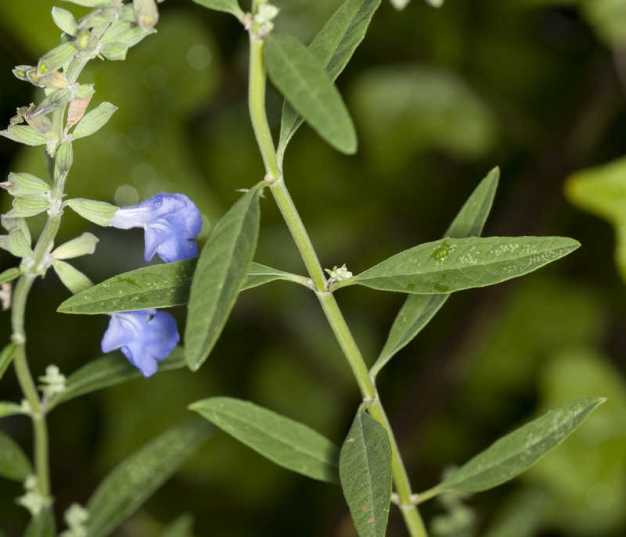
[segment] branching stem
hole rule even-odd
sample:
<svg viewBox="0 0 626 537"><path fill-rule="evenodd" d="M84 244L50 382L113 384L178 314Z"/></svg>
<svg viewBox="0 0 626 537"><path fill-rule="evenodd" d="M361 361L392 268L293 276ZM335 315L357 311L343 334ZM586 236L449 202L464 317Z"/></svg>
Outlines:
<svg viewBox="0 0 626 537"><path fill-rule="evenodd" d="M314 288L328 322L351 368L364 400L368 402L370 414L387 430L392 450L392 472L402 514L407 528L411 537L426 537L427 533L421 517L413 502L410 481L393 432L385 411L380 401L376 387L369 374L366 363L338 304L333 294L328 291L326 277L313 244L286 185L278 161L275 147L268 122L265 102L267 78L264 63L263 52L264 42L251 34L250 38L249 103L250 116L255 135L264 162L269 185L275 201L287 225L301 257L314 284Z"/></svg>

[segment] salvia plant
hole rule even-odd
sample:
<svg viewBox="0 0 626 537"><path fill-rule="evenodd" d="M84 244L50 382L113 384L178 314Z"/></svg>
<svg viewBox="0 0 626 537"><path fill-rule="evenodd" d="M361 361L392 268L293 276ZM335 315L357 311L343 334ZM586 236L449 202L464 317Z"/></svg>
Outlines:
<svg viewBox="0 0 626 537"><path fill-rule="evenodd" d="M324 268L289 191L284 160L290 141L305 122L340 153L355 154L358 142L351 117L334 83L363 39L382 0L344 0L309 45L274 29L280 10L268 0L253 0L248 12L235 0L195 0L200 6L235 16L249 37L249 115L265 170L255 184L237 185L243 194L210 230L201 250L197 243L204 222L194 202L183 193L161 193L134 206L121 208L100 200L66 198L65 186L83 138L97 134L116 111L115 104L97 101L94 85L81 83L81 73L90 61L121 61L143 39L155 33L159 15L156 0L66 0L91 10L81 19L65 8L55 7L51 15L62 33L60 44L40 58L37 64L16 66L14 76L42 90L40 102L21 107L1 135L17 143L41 147L49 162L49 178L37 177L22 170L11 173L2 185L12 197L12 207L2 218L1 246L20 261L0 276L5 304L11 308L12 338L0 357L0 378L13 364L22 392L22 402L0 402L0 417L21 415L33 421L33 462L10 437L0 432L0 476L23 482L24 492L15 502L33 516L24 536L55 536L58 521L62 537L103 537L115 531L206 439L213 425L285 469L341 488L360 537L381 537L386 534L390 510L397 507L411 537L427 536L419 505L439 496L450 509L452 526L465 516L462 498L497 486L518 476L563 441L603 402L602 398L579 400L551 411L508 434L463 465L442 470L442 480L424 492L414 490L377 387L377 378L388 363L425 328L454 292L498 284L532 272L578 249L576 240L560 237L481 237L498 186L499 170L495 168L481 181L440 240L414 246L355 274L345 264ZM106 387L171 369L199 370L210 355L241 292L280 280L296 284L301 292L315 295L361 392L361 402L341 447L305 425L250 402L227 397L212 397L190 404L190 420L162 434L118 466L83 505L77 502L56 522L48 457L49 435L46 418L58 406ZM101 343L103 352L122 351L91 362L67 377L58 365L48 365L44 375L35 380L29 367L25 324L28 298L35 282L53 270L73 296L60 304L59 313L110 316ZM56 241L64 212L69 208L96 226L144 229L146 262L160 261L96 284L72 265L73 258L95 254L98 238L89 232L58 246ZM407 295L378 357L369 367L336 300L340 290L351 285ZM254 261L260 228L261 205L276 203L306 268L306 275L294 274ZM278 142L268 123L266 103L267 78L284 98ZM169 308L187 306L187 320L183 339ZM31 236L30 218L45 213L46 223L36 240ZM392 0L397 9L406 6L405 0ZM189 525L182 519L181 532Z"/></svg>

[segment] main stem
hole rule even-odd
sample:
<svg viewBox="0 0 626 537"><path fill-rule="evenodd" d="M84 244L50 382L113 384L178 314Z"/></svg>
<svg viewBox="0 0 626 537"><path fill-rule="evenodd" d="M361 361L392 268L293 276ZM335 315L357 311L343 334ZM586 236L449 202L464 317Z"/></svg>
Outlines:
<svg viewBox="0 0 626 537"><path fill-rule="evenodd" d="M266 112L266 74L263 54L264 42L250 32L249 106L252 125L265 166L268 184L279 209L288 227L313 283L317 295L325 315L350 366L364 400L368 405L370 413L386 430L390 439L392 455L392 472L402 514L407 528L411 537L427 537L426 529L417 508L412 502L412 494L410 481L393 432L387 416L360 350L333 294L328 292L326 277L312 242L286 185L280 168Z"/></svg>

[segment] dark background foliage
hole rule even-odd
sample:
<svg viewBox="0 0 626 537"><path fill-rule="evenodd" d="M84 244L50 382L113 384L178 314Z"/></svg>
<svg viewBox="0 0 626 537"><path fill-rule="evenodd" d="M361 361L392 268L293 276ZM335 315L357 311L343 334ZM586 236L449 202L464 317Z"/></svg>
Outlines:
<svg viewBox="0 0 626 537"><path fill-rule="evenodd" d="M514 283L456 295L422 335L396 358L381 377L381 389L418 491L433 485L447 466L460 463L541 409L586 395L606 395L610 400L571 440L518 481L466 501L475 514L475 530L441 531L459 514L434 501L424 509L437 535L618 537L626 530L625 288L613 261L614 239L609 225L570 206L564 194L565 181L574 171L608 162L626 153L626 34L626 9L611 0L602 0L615 14L600 17L586 1L564 5L540 0L451 0L439 11L415 0L402 14L384 2L365 41L339 84L357 124L361 144L357 157L338 156L308 128L299 133L286 159L287 179L327 267L346 262L356 272L408 246L438 238L471 190L494 164L502 166L503 178L487 234L569 235L580 240L584 248L554 266ZM210 13L186 0L169 0L163 7L160 32L133 51L127 63L94 65L85 75L97 85L96 99L115 102L121 109L100 135L76 145L76 165L68 183L69 194L128 204L163 190L189 193L212 222L236 199L236 189L251 186L262 174L246 111L246 38L234 18ZM212 357L196 376L182 370L99 393L61 407L51 416L53 477L59 515L72 501L84 502L108 470L143 443L187 414L186 404L214 394L248 398L308 424L340 442L358 403L357 389L313 297L298 288L277 284L245 293ZM153 536L182 512L194 513L197 536L236 537L290 535L334 537L354 536L340 490L290 474L217 432L190 463L116 534L120 536ZM99 354L99 341L107 319L57 315L55 308L68 294L53 274L38 283L29 306L29 354L37 375L51 362L68 374ZM49 15L50 0L2 1L0 7L0 123L6 124L16 108L32 99L31 89L10 76L12 65L32 63L59 39ZM374 357L403 297L354 288L339 296L367 356ZM94 281L141 265L142 237L139 233L94 229L102 239L96 255L79 263ZM299 262L272 200L265 199L258 261L301 272ZM338 4L337 0L282 0L280 26L308 40ZM43 154L0 140L0 171L44 171ZM9 536L20 535L28 514L13 503L21 487L4 481L0 485L0 521ZM28 420L12 417L1 424L27 448L31 436ZM13 375L7 375L0 389L0 400L20 398ZM67 213L63 239L90 227ZM394 514L390 535L404 535ZM15 265L15 260L2 253L2 269ZM4 339L8 338L8 314L1 316ZM270 95L276 121L281 101Z"/></svg>

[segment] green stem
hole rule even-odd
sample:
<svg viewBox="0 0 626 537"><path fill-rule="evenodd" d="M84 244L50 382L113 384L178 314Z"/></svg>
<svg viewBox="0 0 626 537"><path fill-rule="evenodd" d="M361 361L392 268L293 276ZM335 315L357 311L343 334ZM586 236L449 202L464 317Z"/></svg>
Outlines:
<svg viewBox="0 0 626 537"><path fill-rule="evenodd" d="M368 404L370 413L386 430L390 439L392 454L392 472L401 510L406 526L411 537L426 537L427 533L419 512L413 503L410 481L392 429L360 350L333 294L327 291L327 280L313 244L285 183L279 166L274 143L267 119L265 98L266 92L266 75L263 56L264 42L250 33L250 59L249 106L252 125L265 166L268 184L279 209L285 221L314 285L316 293L328 322L350 366L365 402Z"/></svg>
<svg viewBox="0 0 626 537"><path fill-rule="evenodd" d="M52 249L61 224L61 213L49 215L33 251L32 262L18 281L13 294L12 313L12 338L16 345L16 352L14 364L19 384L23 394L30 406L33 425L33 447L38 491L42 496L49 498L51 494L49 462L49 438L46 417L46 408L38 393L27 359L26 348L25 316L28 298L34 282L38 275L45 272L46 257ZM62 198L64 186L65 176L54 178L55 158L50 158L50 172L53 185L52 191L57 197ZM53 113L53 127L62 140L66 107Z"/></svg>
<svg viewBox="0 0 626 537"><path fill-rule="evenodd" d="M12 308L12 319L13 339L16 344L14 363L16 374L22 391L30 407L33 424L33 445L38 491L44 497L50 497L50 485L48 451L49 440L44 410L38 394L37 389L26 358L24 322L27 299L35 278L32 274L27 273L18 280L15 289Z"/></svg>

